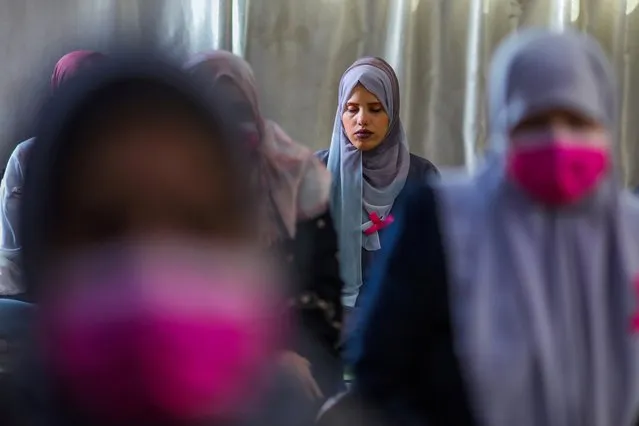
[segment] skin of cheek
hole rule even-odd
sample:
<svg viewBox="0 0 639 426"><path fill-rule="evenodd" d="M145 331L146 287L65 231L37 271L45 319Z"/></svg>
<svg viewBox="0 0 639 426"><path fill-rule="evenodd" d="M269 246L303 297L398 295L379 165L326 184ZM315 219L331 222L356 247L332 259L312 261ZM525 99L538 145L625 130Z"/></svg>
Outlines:
<svg viewBox="0 0 639 426"><path fill-rule="evenodd" d="M373 130L375 133L372 138L365 140L358 139L354 134L358 128L358 121L356 117L352 117L347 110L342 116L342 123L343 129L350 143L359 150L364 151L369 151L380 145L385 139L390 125L388 117L385 113L368 119L369 126L366 128L375 129L384 129L383 132Z"/></svg>

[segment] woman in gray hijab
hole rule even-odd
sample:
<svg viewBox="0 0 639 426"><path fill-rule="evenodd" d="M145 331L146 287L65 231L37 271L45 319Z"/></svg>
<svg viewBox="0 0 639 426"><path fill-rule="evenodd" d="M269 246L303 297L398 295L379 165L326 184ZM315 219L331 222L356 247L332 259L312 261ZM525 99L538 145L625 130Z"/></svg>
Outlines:
<svg viewBox="0 0 639 426"><path fill-rule="evenodd" d="M380 58L367 57L358 60L346 70L340 81L337 108L330 148L316 154L327 166L333 177L331 200L333 216L339 239L339 256L341 272L344 283L342 302L347 312L359 304L366 280L366 272L373 263L376 252L381 248L380 233L392 223L392 212L395 201L400 195L407 181L426 181L430 176L439 174L434 165L425 159L409 153L408 144L400 118L400 100L398 79L392 67Z"/></svg>
<svg viewBox="0 0 639 426"><path fill-rule="evenodd" d="M489 84L490 151L483 169L473 176L456 179L412 192L398 213L385 259L371 283L372 298L362 314L363 330L352 350L357 381L354 394L385 412L407 413L420 424L437 425L539 426L632 426L639 415L639 362L637 298L639 283L639 202L620 187L614 166L618 99L611 67L597 43L591 37L570 31L562 33L533 29L516 33L501 46L494 59Z"/></svg>

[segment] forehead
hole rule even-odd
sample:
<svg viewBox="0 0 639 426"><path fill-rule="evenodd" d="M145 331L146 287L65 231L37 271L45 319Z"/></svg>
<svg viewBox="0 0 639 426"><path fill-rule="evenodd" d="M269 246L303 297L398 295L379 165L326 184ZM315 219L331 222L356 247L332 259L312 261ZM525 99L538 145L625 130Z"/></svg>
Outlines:
<svg viewBox="0 0 639 426"><path fill-rule="evenodd" d="M78 148L70 158L67 166L71 171L68 177L71 181L81 178L87 185L97 182L101 182L113 189L131 187L150 189L158 185L167 187L175 185L182 186L182 192L188 192L197 180L208 181L214 185L214 176L223 169L225 153L221 146L222 142L218 136L186 115L175 114L163 118L142 114L127 117L120 120L105 121L103 126L97 126L79 136ZM190 184L185 184L185 179L189 179Z"/></svg>
<svg viewBox="0 0 639 426"><path fill-rule="evenodd" d="M375 94L371 92L362 85L360 83L354 87L348 100L349 103L365 102L366 103L380 103L380 101Z"/></svg>
<svg viewBox="0 0 639 426"><path fill-rule="evenodd" d="M356 86L360 85L370 92L384 104L389 105L393 102L392 93L391 81L384 71L371 65L359 65L346 72L342 79L341 85L340 96L344 103L351 95Z"/></svg>
<svg viewBox="0 0 639 426"><path fill-rule="evenodd" d="M66 149L69 155L63 161L68 164L65 169L82 168L84 163L97 156L122 157L122 164L128 163L127 156L140 162L140 166L153 157L160 155L160 147L164 152L172 151L178 158L194 151L199 152L203 149L214 152L222 148L216 123L204 110L188 100L173 93L163 93L155 89L150 96L144 91L137 91L127 94L108 96L88 101L81 111L69 124L65 135L69 140Z"/></svg>
<svg viewBox="0 0 639 426"><path fill-rule="evenodd" d="M145 113L110 122L103 122L104 126L94 127L78 136L77 149L71 152L64 169L69 170L64 175L59 190L67 208L72 208L73 203L97 205L108 207L114 205L121 209L136 209L151 218L165 215L185 205L195 206L206 205L227 192L222 189L234 185L226 183L231 178L232 162L224 147L224 140L219 136L187 115L176 114L169 117L155 117ZM167 210L164 214L156 209Z"/></svg>
<svg viewBox="0 0 639 426"><path fill-rule="evenodd" d="M171 108L145 111L138 111L126 108L116 115L103 117L92 126L87 126L84 131L78 134L78 146L86 145L86 149L81 150L89 152L96 149L107 150L140 147L144 147L149 150L147 156L153 156L153 148L157 146L168 145L177 150L190 150L197 145L212 147L217 147L222 144L217 131L187 111L176 107L175 109Z"/></svg>

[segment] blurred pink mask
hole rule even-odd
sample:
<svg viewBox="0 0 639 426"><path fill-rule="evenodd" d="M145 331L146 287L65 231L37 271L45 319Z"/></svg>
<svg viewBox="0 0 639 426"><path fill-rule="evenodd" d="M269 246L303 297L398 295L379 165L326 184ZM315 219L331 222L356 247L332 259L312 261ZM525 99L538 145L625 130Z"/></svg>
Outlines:
<svg viewBox="0 0 639 426"><path fill-rule="evenodd" d="M187 250L156 246L140 247L104 251L75 259L54 274L64 291L58 298L43 302L45 342L56 377L74 405L86 408L88 414L120 424L161 420L166 424L195 420L233 417L255 394L282 336L279 302L271 274L258 266L251 258L208 251Z"/></svg>
<svg viewBox="0 0 639 426"><path fill-rule="evenodd" d="M561 140L553 140L540 143L533 146L512 147L508 156L507 173L510 179L514 181L535 199L545 204L557 206L575 203L592 191L606 174L609 163L609 150L604 146L598 146L573 140L568 143Z"/></svg>

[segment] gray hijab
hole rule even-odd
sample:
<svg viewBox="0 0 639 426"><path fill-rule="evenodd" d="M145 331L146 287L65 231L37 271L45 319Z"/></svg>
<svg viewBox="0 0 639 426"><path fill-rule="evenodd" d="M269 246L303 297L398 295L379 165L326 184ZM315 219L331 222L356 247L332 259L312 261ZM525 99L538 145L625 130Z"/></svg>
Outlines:
<svg viewBox="0 0 639 426"><path fill-rule="evenodd" d="M639 204L620 188L615 172L610 174L585 201L569 208L549 210L533 202L505 179L504 160L509 131L523 118L544 109L565 108L578 111L604 123L615 141L617 99L611 67L596 42L587 36L572 32L556 33L545 30L527 30L514 35L503 44L495 56L489 83L491 138L492 149L484 168L476 176L443 182L438 190L446 249L451 273L451 296L457 349L479 423L490 426L632 426L639 416L639 337L629 326L637 310L636 284L639 273Z"/></svg>
<svg viewBox="0 0 639 426"><path fill-rule="evenodd" d="M344 74L340 82L338 103L327 165L333 177L333 188L331 196L331 205L337 232L339 236L339 258L342 277L344 281L343 304L350 307L354 306L362 283L362 271L361 262L362 248L369 251L381 249L378 232L365 236L363 232L372 224L368 215L374 212L383 220L387 218L397 197L403 188L408 174L410 159L407 141L399 116L400 105L398 80L391 66L380 58L362 58L354 63ZM378 98L390 119L389 129L385 139L379 147L367 152L361 152L350 143L345 133L342 123L342 116L346 104L353 90L359 83Z"/></svg>

